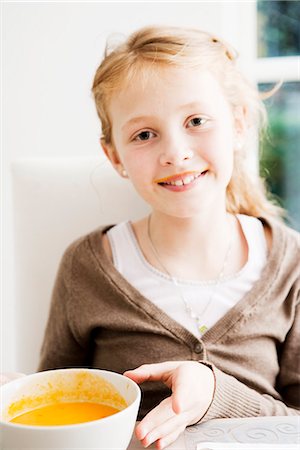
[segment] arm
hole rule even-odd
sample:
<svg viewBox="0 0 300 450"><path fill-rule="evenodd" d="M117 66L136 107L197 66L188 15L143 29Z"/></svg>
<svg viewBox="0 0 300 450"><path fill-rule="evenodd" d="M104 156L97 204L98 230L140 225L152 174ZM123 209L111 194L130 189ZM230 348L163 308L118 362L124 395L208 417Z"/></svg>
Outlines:
<svg viewBox="0 0 300 450"><path fill-rule="evenodd" d="M278 357L280 365L280 371L277 378L276 389L282 398L276 399L269 395L261 394L242 383L233 377L212 366L216 381L216 389L213 401L207 413L203 419L205 421L210 419L223 417L227 418L257 416L273 416L300 415L300 306L298 301L295 312L293 324L289 331L283 344L278 353Z"/></svg>
<svg viewBox="0 0 300 450"><path fill-rule="evenodd" d="M87 349L82 346L72 327L70 319L70 314L68 310L68 303L71 299L72 292L71 291L72 285L71 281L73 252L69 248L63 256L56 279L53 291L49 315L43 343L41 351L40 360L38 368L39 371L57 368L82 366L86 364Z"/></svg>
<svg viewBox="0 0 300 450"><path fill-rule="evenodd" d="M277 390L281 395L281 399L276 399L269 395L259 393L206 361L194 362L169 362L160 364L146 365L132 371L125 372L125 374L139 383L148 380L161 380L172 389L172 395L156 407L141 421L136 430L137 437L141 440L143 445L148 445L157 440L157 448L163 448L174 441L186 426L202 421L202 422L217 418L233 418L280 415L300 415L300 395L299 391L300 381L299 367L300 343L300 316L298 307L295 312L294 322L279 353L280 367L281 367L277 382Z"/></svg>

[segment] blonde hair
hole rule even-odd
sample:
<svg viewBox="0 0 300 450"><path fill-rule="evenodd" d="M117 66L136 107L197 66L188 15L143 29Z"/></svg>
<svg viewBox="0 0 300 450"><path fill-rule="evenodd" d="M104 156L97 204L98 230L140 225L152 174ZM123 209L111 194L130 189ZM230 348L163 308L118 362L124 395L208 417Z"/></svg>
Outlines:
<svg viewBox="0 0 300 450"><path fill-rule="evenodd" d="M263 180L258 174L250 173L246 160L249 153L257 150L257 130L263 131L267 116L261 95L255 86L248 82L237 68L236 63L237 54L232 47L212 34L194 29L187 29L176 27L145 27L133 33L122 43L110 50L107 44L104 58L97 70L95 75L92 89L98 114L102 125L102 139L108 144L112 144L112 126L108 111L108 106L112 95L119 89L132 81L136 76L143 77L160 67L169 67L202 68L210 70L218 79L226 97L234 111L236 107L242 107L244 111L248 130L243 148L235 152L234 168L226 193L227 210L234 214L241 213L257 217L264 216L283 216L283 210L268 198Z"/></svg>

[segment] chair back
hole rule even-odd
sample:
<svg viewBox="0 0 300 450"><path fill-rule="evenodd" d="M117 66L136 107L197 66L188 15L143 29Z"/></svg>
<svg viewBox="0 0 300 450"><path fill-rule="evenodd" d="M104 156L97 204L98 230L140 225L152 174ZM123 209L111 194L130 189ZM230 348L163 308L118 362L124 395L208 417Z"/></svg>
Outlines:
<svg viewBox="0 0 300 450"><path fill-rule="evenodd" d="M12 166L14 219L15 269L15 334L17 370L28 374L37 370L40 349L48 316L52 289L60 260L65 249L75 239L104 224L113 224L128 219L134 220L148 213L148 207L135 192L129 180L121 178L111 166L109 162L98 159L76 158L59 158L55 159L30 159L15 161Z"/></svg>

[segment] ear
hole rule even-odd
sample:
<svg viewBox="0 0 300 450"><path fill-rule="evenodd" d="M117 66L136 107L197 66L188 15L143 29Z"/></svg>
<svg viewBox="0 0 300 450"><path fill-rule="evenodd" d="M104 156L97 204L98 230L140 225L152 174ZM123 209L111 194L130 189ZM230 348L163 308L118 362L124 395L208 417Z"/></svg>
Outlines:
<svg viewBox="0 0 300 450"><path fill-rule="evenodd" d="M105 154L110 161L115 170L116 170L122 177L124 172L124 168L119 156L114 146L110 143L111 144L106 143L104 138L101 138L100 141L101 146Z"/></svg>

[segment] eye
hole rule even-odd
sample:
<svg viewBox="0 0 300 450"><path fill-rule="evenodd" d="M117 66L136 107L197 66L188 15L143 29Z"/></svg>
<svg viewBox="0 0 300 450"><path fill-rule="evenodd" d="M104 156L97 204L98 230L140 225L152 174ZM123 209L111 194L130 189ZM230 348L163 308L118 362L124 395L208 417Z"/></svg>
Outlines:
<svg viewBox="0 0 300 450"><path fill-rule="evenodd" d="M195 117L191 119L188 122L188 128L193 127L198 127L204 125L208 120L207 118L201 117ZM189 126L189 124L190 124L192 125Z"/></svg>
<svg viewBox="0 0 300 450"><path fill-rule="evenodd" d="M153 132L149 131L142 131L136 136L135 136L133 140L138 141L148 141L151 137L155 137L155 134Z"/></svg>

